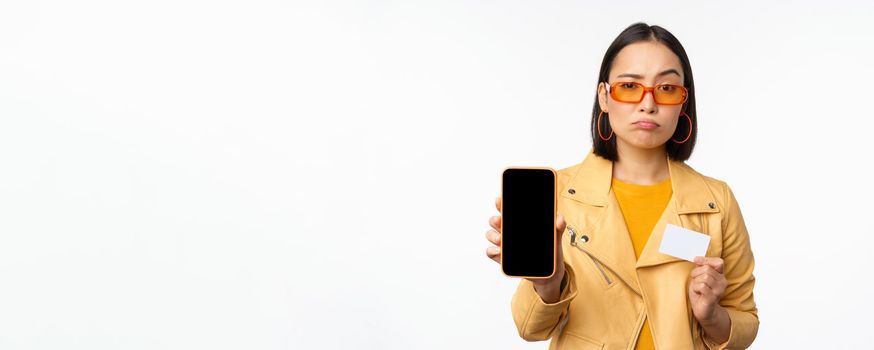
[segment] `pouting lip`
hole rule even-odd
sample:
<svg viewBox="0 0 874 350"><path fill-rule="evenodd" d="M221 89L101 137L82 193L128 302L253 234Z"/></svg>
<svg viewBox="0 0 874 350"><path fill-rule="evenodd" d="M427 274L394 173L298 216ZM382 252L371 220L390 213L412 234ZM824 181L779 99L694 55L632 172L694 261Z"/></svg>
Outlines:
<svg viewBox="0 0 874 350"><path fill-rule="evenodd" d="M651 119L646 118L642 118L634 122L633 124L636 124L641 122L645 122L654 124L657 126L661 126L653 120Z"/></svg>

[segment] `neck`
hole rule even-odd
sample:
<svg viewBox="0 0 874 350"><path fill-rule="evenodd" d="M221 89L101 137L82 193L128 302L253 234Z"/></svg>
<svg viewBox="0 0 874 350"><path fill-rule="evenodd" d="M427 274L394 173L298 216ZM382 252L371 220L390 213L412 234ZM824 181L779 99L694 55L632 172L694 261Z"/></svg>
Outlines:
<svg viewBox="0 0 874 350"><path fill-rule="evenodd" d="M628 183L644 185L650 185L658 183L665 180L670 176L668 166L666 151L664 146L651 149L636 148L631 146L623 147L617 144L619 159L613 163L613 177L621 181Z"/></svg>

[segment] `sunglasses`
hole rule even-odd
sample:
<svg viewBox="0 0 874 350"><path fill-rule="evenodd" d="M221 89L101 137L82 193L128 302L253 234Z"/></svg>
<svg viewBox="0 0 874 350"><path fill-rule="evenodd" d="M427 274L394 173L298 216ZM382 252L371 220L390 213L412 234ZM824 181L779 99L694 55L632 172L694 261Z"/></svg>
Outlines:
<svg viewBox="0 0 874 350"><path fill-rule="evenodd" d="M605 83L609 95L615 100L620 102L635 103L639 103L643 98L646 92L651 92L656 103L663 105L677 105L682 104L687 100L688 92L686 88L680 85L668 84L660 84L655 86L649 87L636 82L615 82L609 85Z"/></svg>

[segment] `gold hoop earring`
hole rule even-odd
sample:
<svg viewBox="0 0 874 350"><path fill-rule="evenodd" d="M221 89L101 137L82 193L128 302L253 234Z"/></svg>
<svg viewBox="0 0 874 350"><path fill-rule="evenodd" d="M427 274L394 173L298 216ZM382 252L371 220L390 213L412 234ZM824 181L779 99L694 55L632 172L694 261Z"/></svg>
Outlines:
<svg viewBox="0 0 874 350"><path fill-rule="evenodd" d="M682 144L686 142L690 139L692 132L692 124L691 117L687 114L685 112L681 112L681 116L682 115L686 116L689 122L689 132L686 138L682 141L678 141L672 138L672 142L673 141L678 144Z"/></svg>
<svg viewBox="0 0 874 350"><path fill-rule="evenodd" d="M597 130L600 138L604 141L608 141L612 138L613 134L613 130L611 128L610 135L606 138L604 138L602 134L601 127L601 121L602 115L605 111L601 111L599 114L597 121Z"/></svg>

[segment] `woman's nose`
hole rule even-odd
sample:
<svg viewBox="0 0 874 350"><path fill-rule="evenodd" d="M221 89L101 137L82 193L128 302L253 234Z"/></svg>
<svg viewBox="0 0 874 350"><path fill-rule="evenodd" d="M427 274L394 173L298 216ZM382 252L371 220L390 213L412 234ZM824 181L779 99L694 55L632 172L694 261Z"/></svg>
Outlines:
<svg viewBox="0 0 874 350"><path fill-rule="evenodd" d="M653 113L657 112L657 105L654 99L654 91L645 91L642 101L639 103L640 111L647 113Z"/></svg>

